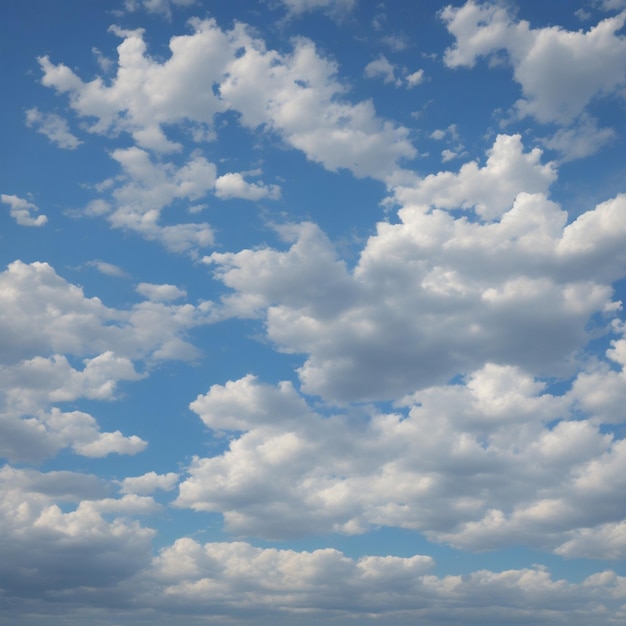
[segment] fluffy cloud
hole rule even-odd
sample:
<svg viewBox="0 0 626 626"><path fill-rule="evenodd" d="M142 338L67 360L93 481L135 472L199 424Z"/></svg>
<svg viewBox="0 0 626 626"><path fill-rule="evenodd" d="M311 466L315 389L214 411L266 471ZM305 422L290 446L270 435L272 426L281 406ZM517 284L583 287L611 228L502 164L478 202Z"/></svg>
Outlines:
<svg viewBox="0 0 626 626"><path fill-rule="evenodd" d="M35 107L26 111L26 122L29 127L34 127L40 133L46 136L53 143L57 145L61 148L73 150L79 146L82 142L70 132L67 121L61 117L55 114L44 114Z"/></svg>
<svg viewBox="0 0 626 626"><path fill-rule="evenodd" d="M622 217L626 197L621 195L598 205L567 225L567 213L540 193L555 176L552 166L540 164L540 152L523 153L518 137L498 137L484 169L469 163L456 174L443 172L394 190L395 199L403 203L397 223L382 222L364 248L354 270L349 271L323 233L311 223L283 229L282 234L293 242L286 252L263 248L235 253L214 253L205 259L215 268L214 275L234 291L223 299L222 314L264 318L267 335L281 350L307 355L299 374L304 391L337 401L389 399L478 368L486 362L517 365L534 374L552 376L573 373L575 355L589 340L587 324L595 314L612 316L621 306L612 300L611 282L624 275L626 260L623 253L626 234ZM465 207L468 217L458 217L446 210Z"/></svg>
<svg viewBox="0 0 626 626"><path fill-rule="evenodd" d="M36 227L43 226L47 221L47 216L43 215L33 217L31 213L40 211L36 205L26 200L15 195L0 194L0 201L9 206L10 213L17 223L22 226Z"/></svg>
<svg viewBox="0 0 626 626"><path fill-rule="evenodd" d="M39 59L44 74L42 82L60 92L69 94L71 106L80 117L96 118L96 122L89 127L90 132L102 133L124 131L131 133L139 146L159 151L179 150L182 146L166 138L161 125L187 120L201 128L211 127L214 114L224 109L223 103L214 93L212 87L215 82L219 82L232 51L226 36L212 21L194 21L194 34L171 38L171 58L162 64L147 57L147 49L142 37L143 30L127 31L116 27L111 30L124 39L118 48L118 71L109 87L101 77L85 84L70 68L62 64L54 65L46 56Z"/></svg>
<svg viewBox="0 0 626 626"><path fill-rule="evenodd" d="M51 601L67 598L82 589L112 590L149 563L151 538L155 532L118 516L108 521L102 513L147 512L155 508L148 503L121 499L116 501L103 497L104 486L92 476L63 472L40 473L4 466L0 471L0 480L3 496L0 506L0 530L4 539L0 546L0 585L5 592L16 597L27 597L35 594Z"/></svg>
<svg viewBox="0 0 626 626"><path fill-rule="evenodd" d="M179 288L174 285L168 284L161 284L141 283L137 286L136 290L139 294L151 301L158 302L165 302L173 300L177 300L187 296L186 291Z"/></svg>
<svg viewBox="0 0 626 626"><path fill-rule="evenodd" d="M222 199L239 198L254 201L265 198L276 199L280 197L280 187L276 185L266 185L262 183L255 183L247 182L243 177L241 173L228 173L217 178L215 182L216 196Z"/></svg>
<svg viewBox="0 0 626 626"><path fill-rule="evenodd" d="M82 117L97 118L89 130L100 133L125 131L130 133L140 147L161 151L180 150L181 146L167 138L162 125L186 122L203 137L212 127L214 115L229 109L237 111L244 126L254 130L263 125L278 134L291 146L303 151L308 158L331 170L346 168L358 175L383 179L396 169L399 160L415 156L416 152L408 138L409 130L378 118L370 100L352 104L344 98L345 90L338 79L336 65L320 56L309 39L297 39L290 55L267 49L263 41L250 35L243 25L236 25L232 31L224 32L211 20L193 20L193 34L171 38L171 57L162 64L148 57L142 31L113 30L124 39L118 48L119 62L117 74L110 87L99 77L86 84L64 64L54 65L47 56L39 59L43 72L42 83L70 96L70 106ZM119 156L135 157L137 152L119 152Z"/></svg>
<svg viewBox="0 0 626 626"><path fill-rule="evenodd" d="M119 310L105 306L98 297L86 297L81 288L66 281L47 263L36 262L31 264L15 261L0 276L0 301L2 313L0 317L0 335L3 345L2 359L6 363L14 363L39 356L46 358L53 354L83 356L100 355L109 352L122 359L158 358L162 354L168 354L168 358L194 358L197 354L196 349L181 338L185 330L205 322L206 318L200 309L188 304L170 304L146 301L138 303L128 310ZM110 355L92 363L92 368L113 362L114 356Z"/></svg>
<svg viewBox="0 0 626 626"><path fill-rule="evenodd" d="M231 108L240 112L243 125L250 128L256 128L264 124L279 133L288 144L304 152L309 159L332 171L342 168L350 169L358 177L368 176L383 180L396 170L401 159L414 157L416 153L408 138L408 129L379 119L370 100L352 104L342 97L345 91L337 77L337 68L334 63L319 56L313 43L306 39L296 39L293 52L289 55L282 55L275 51L267 50L263 42L248 35L244 29L235 29L236 40L245 52L228 64L226 79L220 84L220 92Z"/></svg>
<svg viewBox="0 0 626 626"><path fill-rule="evenodd" d="M148 495L158 490L170 491L175 487L178 481L179 475L173 472L165 474L158 474L153 471L140 476L124 478L121 482L121 489L123 493L130 494L134 494L142 496Z"/></svg>
<svg viewBox="0 0 626 626"><path fill-rule="evenodd" d="M213 231L207 223L180 223L164 227L160 222L162 211L176 201L190 202L202 198L215 184L216 168L202 156L192 156L181 168L169 163L155 163L146 151L136 147L114 150L111 156L121 165L123 173L115 179L105 181L98 187L109 191L111 199L96 210L87 206L87 214L105 214L113 227L135 231L150 240L161 241L169 251L178 252L192 251L213 244Z"/></svg>
<svg viewBox="0 0 626 626"><path fill-rule="evenodd" d="M436 577L428 572L433 563L429 557L418 555L406 558L365 556L355 561L336 550L327 549L310 552L257 548L243 542L200 544L190 539L180 539L173 545L163 550L154 563L156 576L164 585L163 607L193 607L219 615L237 610L241 621L252 615L258 620L261 615L283 623L277 608L290 619L306 624L316 623L321 617L332 618L338 624L348 624L357 616L360 623L377 623L384 616L385 622L393 624L416 620L428 626L443 623L525 623L558 624L558 610L567 608L570 623L582 626L589 623L608 624L607 617L624 598L623 579L609 571L588 578L578 585L552 579L548 572L539 568L494 572L482 570L463 576Z"/></svg>
<svg viewBox="0 0 626 626"><path fill-rule="evenodd" d="M196 458L181 485L177 506L222 513L228 528L237 534L279 538L328 532L361 533L374 526L395 526L421 531L432 539L467 549L482 550L513 544L524 544L574 555L585 550L585 556L604 559L608 553L621 554L621 544L610 544L593 556L591 545L600 546L602 535L619 533L626 509L619 495L625 487L626 445L601 431L595 416L583 420L577 413L575 397L546 394L545 385L512 367L489 364L467 376L463 384L427 388L404 399L408 412L384 413L372 410L324 416L310 409L289 382L272 388L249 376L222 386L216 385L190 405L210 429L239 432L225 453L209 458ZM577 546L586 539L586 549Z"/></svg>
<svg viewBox="0 0 626 626"><path fill-rule="evenodd" d="M182 338L185 330L206 321L206 316L190 304L173 305L157 301L142 301L129 310L107 308L98 298L86 298L81 288L66 282L46 263L25 264L16 260L0 277L0 336L3 348L0 364L0 428L1 434L0 455L9 459L38 461L68 447L82 456L101 457L112 453L137 454L148 444L136 435L126 436L118 431L102 433L95 418L83 411L63 411L55 405L82 399L113 400L120 381L133 381L145 376L137 371L135 364L177 358L188 359L197 357L197 350ZM82 367L75 362L82 358Z"/></svg>
<svg viewBox="0 0 626 626"><path fill-rule="evenodd" d="M447 209L462 208L474 208L481 217L488 220L500 217L504 211L508 210L520 191L531 193L546 193L550 185L556 178L556 171L552 163L541 164L542 150L535 148L525 154L520 135L498 135L488 153L488 159L482 168L475 162L470 162L463 165L457 174L448 171L431 174L420 180L412 187L401 187L396 190L397 197L405 204L430 206Z"/></svg>
<svg viewBox="0 0 626 626"><path fill-rule="evenodd" d="M384 55L381 55L376 59L367 64L365 68L365 75L370 78L382 78L385 83L392 83L399 87L402 83L396 78L395 73L396 69L394 65L390 63Z"/></svg>
<svg viewBox="0 0 626 626"><path fill-rule="evenodd" d="M441 15L449 31L455 38L455 44L445 52L445 62L450 67L473 66L480 55L488 57L501 50L506 51L513 67L515 80L521 85L523 96L516 105L519 116L531 115L542 122L557 122L569 125L596 95L616 93L626 85L626 38L619 34L626 20L626 13L605 19L586 32L571 32L558 27L533 28L525 21L516 22L506 8L496 3L477 3L471 0L460 7L446 7Z"/></svg>
<svg viewBox="0 0 626 626"><path fill-rule="evenodd" d="M367 78L381 78L385 84L392 84L397 87L405 86L409 89L421 83L424 77L424 71L421 69L411 73L405 68L399 68L404 75L404 78L395 73L400 73L398 68L389 62L389 61L382 53L378 58L367 64L364 71Z"/></svg>

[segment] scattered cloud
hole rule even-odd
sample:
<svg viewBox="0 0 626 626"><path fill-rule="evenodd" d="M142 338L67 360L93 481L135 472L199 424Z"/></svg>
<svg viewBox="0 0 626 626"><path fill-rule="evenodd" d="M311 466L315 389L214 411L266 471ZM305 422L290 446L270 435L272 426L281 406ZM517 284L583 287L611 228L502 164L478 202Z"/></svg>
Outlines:
<svg viewBox="0 0 626 626"><path fill-rule="evenodd" d="M524 20L516 22L505 6L497 3L478 3L470 0L460 7L446 7L440 14L449 31L455 38L455 44L446 50L444 61L448 67L472 67L480 56L488 57L500 50L506 51L516 80L522 88L523 96L515 105L519 117L532 116L542 123L555 122L567 125L580 115L594 96L617 93L626 86L626 38L618 33L623 27L626 19L626 12L605 19L587 31L567 31L559 27L547 27L534 29Z"/></svg>
<svg viewBox="0 0 626 626"><path fill-rule="evenodd" d="M599 128L596 120L583 114L579 124L573 127L559 129L553 136L543 140L543 145L547 148L555 150L561 155L561 163L588 157L596 153L607 144L617 138L617 134L614 129L607 127Z"/></svg>
<svg viewBox="0 0 626 626"><path fill-rule="evenodd" d="M382 78L384 83L392 83L396 86L402 86L402 81L396 78L395 73L396 69L394 65L391 64L385 56L381 54L378 58L366 65L365 70L365 75L369 78Z"/></svg>
<svg viewBox="0 0 626 626"><path fill-rule="evenodd" d="M266 198L269 199L276 199L280 198L280 187L277 185L266 185L262 183L252 183L245 180L241 173L227 173L217 178L215 182L216 196L222 199L228 199L237 198L255 201Z"/></svg>
<svg viewBox="0 0 626 626"><path fill-rule="evenodd" d="M164 474L158 474L155 472L149 472L140 476L124 478L121 482L121 491L126 494L133 494L141 496L149 495L158 490L171 491L177 485L179 477L177 473L171 472Z"/></svg>
<svg viewBox="0 0 626 626"><path fill-rule="evenodd" d="M38 132L46 136L49 140L60 148L72 150L77 148L83 142L70 132L67 121L58 115L49 113L50 114L43 113L34 107L26 111L26 120L27 126L34 128Z"/></svg>
<svg viewBox="0 0 626 626"><path fill-rule="evenodd" d="M47 223L47 216L39 214L36 218L32 216L32 212L38 212L39 208L34 204L26 200L15 195L4 194L0 194L0 200L9 207L11 217L21 226L34 227L40 227Z"/></svg>
<svg viewBox="0 0 626 626"><path fill-rule="evenodd" d="M165 302L186 297L186 292L174 285L168 284L159 284L141 283L137 286L136 291L147 299L154 302Z"/></svg>
<svg viewBox="0 0 626 626"><path fill-rule="evenodd" d="M117 265L106 262L99 260L93 260L95 261L90 261L85 264L86 265L94 268L101 273L108 276L122 278L127 278L129 277L128 273Z"/></svg>
<svg viewBox="0 0 626 626"><path fill-rule="evenodd" d="M279 0L286 7L290 14L295 15L300 15L312 11L321 9L333 14L341 14L349 12L356 4L358 0Z"/></svg>

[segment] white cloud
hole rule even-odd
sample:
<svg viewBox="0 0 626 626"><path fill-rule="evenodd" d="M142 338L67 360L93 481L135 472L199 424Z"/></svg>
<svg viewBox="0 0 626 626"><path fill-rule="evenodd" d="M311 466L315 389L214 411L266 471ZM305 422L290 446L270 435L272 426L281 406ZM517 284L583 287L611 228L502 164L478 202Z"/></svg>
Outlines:
<svg viewBox="0 0 626 626"><path fill-rule="evenodd" d="M33 217L31 213L39 211L38 207L34 204L26 200L15 195L1 194L0 199L3 203L9 205L11 217L13 217L20 226L37 227L42 226L47 223L47 216L43 215Z"/></svg>
<svg viewBox="0 0 626 626"><path fill-rule="evenodd" d="M541 122L571 123L595 96L618 93L626 84L626 38L618 33L625 23L626 12L606 19L587 31L567 31L559 27L547 27L534 29L524 20L517 22L503 5L495 3L477 3L471 0L461 7L447 7L440 14L456 41L445 53L445 62L450 67L473 66L480 55L488 57L500 50L505 50L513 67L514 77L522 88L523 96L516 104L517 112L520 117L531 115Z"/></svg>
<svg viewBox="0 0 626 626"><path fill-rule="evenodd" d="M96 268L99 272L105 275L114 277L123 278L127 278L129 277L128 273L117 265L106 262L99 260L94 260L86 263L86 265L92 267Z"/></svg>
<svg viewBox="0 0 626 626"><path fill-rule="evenodd" d="M233 53L226 35L211 21L193 21L194 34L171 38L171 57L161 64L147 56L147 48L142 38L143 30L128 31L113 27L113 32L124 39L118 48L119 59L117 73L109 86L100 76L86 84L68 66L52 64L47 56L38 59L44 73L42 83L70 96L70 105L79 116L97 119L89 128L90 132L103 133L125 131L131 133L139 146L159 151L179 150L181 145L168 140L161 125L187 120L199 127L210 127L215 113L224 110L223 102L213 93L213 84L221 80L225 66Z"/></svg>
<svg viewBox="0 0 626 626"><path fill-rule="evenodd" d="M280 187L276 185L266 185L262 183L255 183L247 182L243 177L241 173L227 173L217 178L215 184L216 196L222 199L226 199L237 198L255 201L265 198L276 199L280 198Z"/></svg>
<svg viewBox="0 0 626 626"><path fill-rule="evenodd" d="M220 84L220 93L230 106L241 113L241 121L244 126L255 129L264 124L281 135L288 144L304 152L307 158L333 171L344 167L359 177L368 176L383 180L398 168L398 162L404 158L412 158L416 153L408 138L409 130L378 118L371 101L363 101L356 104L349 103L344 97L345 89L337 77L337 68L334 63L319 56L312 41L302 38L295 40L293 52L288 56L266 49L262 41L253 38L242 28L235 28L231 37L245 52L228 64L226 79Z"/></svg>
<svg viewBox="0 0 626 626"><path fill-rule="evenodd" d="M568 533L569 538L554 551L558 554L570 558L582 558L623 560L626 556L626 520L621 522L604 524L594 528L584 528Z"/></svg>
<svg viewBox="0 0 626 626"><path fill-rule="evenodd" d="M101 188L111 194L110 202L105 202L102 210L95 211L91 205L86 208L86 214L105 214L113 227L135 231L147 239L159 241L171 252L193 252L198 248L203 248L213 243L213 230L207 223L181 223L165 226L160 223L161 213L173 203L177 201L189 202L201 199L214 187L216 169L214 164L199 156L193 156L179 168L170 163L156 163L145 150L135 147L113 150L112 158L120 164L123 173L115 179L109 180Z"/></svg>
<svg viewBox="0 0 626 626"><path fill-rule="evenodd" d="M73 150L83 143L75 136L70 131L66 120L55 114L49 114L43 113L35 107L26 111L26 122L29 127L34 127L36 131L48 137L51 142L57 145L61 148Z"/></svg>
<svg viewBox="0 0 626 626"><path fill-rule="evenodd" d="M120 381L134 381L145 376L135 369L135 362L148 363L166 359L192 359L197 357L198 351L183 339L185 330L207 321L206 315L191 305L145 301L135 305L129 311L105 307L98 298L86 298L80 288L64 280L46 263L25 264L16 260L0 277L0 341L3 347L0 363L0 455L13 459L39 460L53 455L63 448L70 448L79 455L101 457L112 453L135 454L145 448L146 442L136 436L125 436L119 432L101 432L96 419L82 411L64 411L53 405L80 399L114 400ZM82 360L82 367L74 362L75 357Z"/></svg>
<svg viewBox="0 0 626 626"><path fill-rule="evenodd" d="M158 490L170 491L178 484L179 474L172 472L165 474L159 474L152 471L140 476L124 478L121 482L121 492L128 494L136 494L142 496L149 495Z"/></svg>
<svg viewBox="0 0 626 626"><path fill-rule="evenodd" d="M384 83L392 83L400 87L402 83L401 79L397 79L395 74L396 70L395 66L389 62L385 56L381 54L378 58L366 65L364 72L367 78L382 78Z"/></svg>
<svg viewBox="0 0 626 626"><path fill-rule="evenodd" d="M192 358L197 354L192 346L182 341L181 337L186 330L207 321L205 315L197 308L189 304L168 304L153 302L141 302L126 310L107 307L97 297L87 298L81 288L66 281L47 263L36 262L31 264L16 261L0 274L0 304L5 315L0 318L0 335L3 344L2 359L5 363L16 363L21 360L41 356L45 358L52 354L83 356L89 358L107 352L114 354L116 358L134 359L156 358L157 353L180 348L179 358Z"/></svg>
<svg viewBox="0 0 626 626"><path fill-rule="evenodd" d="M137 292L149 300L155 302L165 302L186 297L186 291L179 288L174 285L168 284L162 284L140 283L136 289Z"/></svg>
<svg viewBox="0 0 626 626"><path fill-rule="evenodd" d="M537 191L547 188L555 173L551 166L541 164L539 150L524 154L518 137L498 137L486 166L464 165L458 174L440 173L394 191L396 200L404 205L399 212L400 223L379 223L376 234L369 239L353 271L349 271L323 233L312 224L303 224L282 232L293 245L286 251L263 248L232 253L215 253L207 257L216 277L233 291L223 298L221 314L263 318L267 337L281 350L305 355L305 362L298 371L304 391L334 400L389 399L473 369L488 361L518 365L538 375L570 375L575 371L574 356L591 338L586 326L593 314L607 315L607 322L620 308L613 298L611 282L622 276L625 269L623 195L602 203L567 224L567 212ZM458 217L446 210L466 206L467 217ZM493 221L483 222L472 215L472 208Z"/></svg>
<svg viewBox="0 0 626 626"><path fill-rule="evenodd" d="M0 546L0 577L4 591L14 597L40 595L44 590L47 597L71 597L82 589L113 591L117 585L148 565L151 551L150 543L155 531L142 527L136 522L117 517L109 521L102 516L102 512L111 511L138 510L138 503L120 500L118 505L111 506L111 499L102 499L102 488L92 476L62 472L39 473L32 470L26 471L4 466L0 471L0 480L3 496L0 502L0 531L4 539ZM58 498L66 503L62 508L57 504ZM68 503L76 503L69 510Z"/></svg>
<svg viewBox="0 0 626 626"><path fill-rule="evenodd" d="M422 83L424 79L424 70L420 69L416 71L407 75L406 78L408 88L414 87Z"/></svg>
<svg viewBox="0 0 626 626"><path fill-rule="evenodd" d="M474 208L483 219L490 220L501 216L503 212L509 209L518 193L522 192L535 193L546 193L550 185L556 178L556 171L553 163L541 164L542 150L535 148L525 154L520 135L498 135L488 153L488 158L483 168L473 161L463 165L457 174L447 171L429 175L418 181L413 188L403 187L399 193L403 202L409 202L413 205L423 205L446 209L463 208Z"/></svg>
<svg viewBox="0 0 626 626"><path fill-rule="evenodd" d="M254 547L244 542L202 544L185 537L163 550L154 562L155 574L164 587L162 606L189 607L215 615L229 614L234 607L247 606L253 618L289 623L294 620L309 626L332 614L334 622L343 626L357 619L363 624L377 624L381 618L393 625L416 621L427 626L441 625L442 619L450 623L526 623L557 624L560 611L567 609L572 625L609 624L616 608L624 597L622 578L609 571L590 577L578 584L553 579L545 569L534 568L496 572L482 570L465 575L438 577L429 573L433 563L429 557L417 555L411 557L371 556L353 559L332 548L300 553L284 549Z"/></svg>
<svg viewBox="0 0 626 626"><path fill-rule="evenodd" d="M575 417L573 399L545 393L545 385L513 367L489 364L467 376L464 384L426 388L403 400L409 412L383 413L372 410L323 416L312 411L288 382L272 388L249 376L222 386L216 385L190 405L210 429L239 431L223 454L194 460L180 486L178 506L223 513L227 527L236 534L285 539L292 536L333 532L360 533L373 526L396 526L420 531L434 539L467 549L491 549L514 543L558 550L576 533L624 520L626 508L619 496L625 486L626 445L601 432L597 420Z"/></svg>
<svg viewBox="0 0 626 626"><path fill-rule="evenodd" d="M95 440L80 443L76 442L72 444L72 448L79 454L85 456L98 458L106 456L113 453L134 455L144 450L148 444L138 436L134 435L127 437L123 435L120 431L101 433Z"/></svg>
<svg viewBox="0 0 626 626"><path fill-rule="evenodd" d="M561 155L561 161L565 162L590 156L596 153L604 146L616 138L617 134L614 129L607 127L599 128L596 120L583 114L579 123L572 128L560 128L553 136L543 140L543 146L558 151Z"/></svg>
<svg viewBox="0 0 626 626"><path fill-rule="evenodd" d="M346 12L352 9L356 4L356 0L280 0L290 13L298 15L303 13L320 9L324 9L332 13Z"/></svg>
<svg viewBox="0 0 626 626"><path fill-rule="evenodd" d="M54 65L47 56L39 59L44 75L41 83L69 95L70 105L80 117L97 118L89 130L98 133L129 131L140 147L164 152L180 150L181 146L167 138L162 125L187 121L197 130L210 130L215 114L230 109L240 112L240 122L251 130L263 125L269 130L277 132L289 145L304 152L308 158L333 171L345 167L357 175L384 179L397 168L401 159L414 157L416 153L408 138L408 129L378 118L370 100L352 104L347 100L334 63L319 56L312 41L302 38L295 40L292 54L283 54L267 49L263 41L253 36L239 23L229 32L222 31L213 20L191 20L194 31L191 35L175 37L170 40L171 57L162 64L148 57L142 30L128 31L114 27L114 32L125 39L118 48L119 57L117 74L109 87L99 76L87 84L64 64Z"/></svg>

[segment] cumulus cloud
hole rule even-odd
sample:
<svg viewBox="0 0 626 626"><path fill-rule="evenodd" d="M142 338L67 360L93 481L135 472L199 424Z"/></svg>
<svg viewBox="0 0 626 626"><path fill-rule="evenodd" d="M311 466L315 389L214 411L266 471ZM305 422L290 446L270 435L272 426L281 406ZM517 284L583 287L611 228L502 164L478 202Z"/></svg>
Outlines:
<svg viewBox="0 0 626 626"><path fill-rule="evenodd" d="M179 288L174 285L166 284L141 283L137 286L136 291L150 301L161 302L165 302L173 300L177 300L187 296L186 291Z"/></svg>
<svg viewBox="0 0 626 626"><path fill-rule="evenodd" d="M215 184L216 196L222 199L226 199L237 198L255 201L265 198L272 199L278 199L280 196L280 187L276 185L266 185L262 183L247 182L244 178L241 173L227 173L217 178Z"/></svg>
<svg viewBox="0 0 626 626"><path fill-rule="evenodd" d="M384 55L381 55L376 59L367 64L365 68L365 75L369 78L382 78L384 83L392 83L399 87L402 83L402 81L396 78L395 73L396 69L394 65L390 63Z"/></svg>
<svg viewBox="0 0 626 626"><path fill-rule="evenodd" d="M72 150L77 148L82 142L70 132L69 127L66 120L58 115L43 113L34 107L26 111L26 122L29 127L33 127L38 132L46 136L53 143L57 145L61 148Z"/></svg>
<svg viewBox="0 0 626 626"><path fill-rule="evenodd" d="M124 478L121 482L121 492L128 494L134 494L142 496L149 495L158 490L170 491L178 484L179 474L172 472L165 474L159 474L152 471L140 476Z"/></svg>
<svg viewBox="0 0 626 626"><path fill-rule="evenodd" d="M220 86L220 92L231 108L240 112L243 125L250 128L257 128L264 124L281 135L287 144L304 152L309 159L332 171L342 168L350 169L358 177L368 176L383 180L395 170L402 159L415 157L416 152L408 138L408 129L378 118L371 100L352 104L344 98L345 89L338 79L336 64L319 56L312 41L302 38L296 39L292 54L284 55L266 48L263 42L248 35L244 29L235 29L236 40L245 53L228 63L227 76Z"/></svg>
<svg viewBox="0 0 626 626"><path fill-rule="evenodd" d="M39 227L47 223L47 216L43 215L39 215L33 218L32 213L40 211L36 205L26 200L15 195L1 194L0 199L3 203L9 205L10 214L20 226Z"/></svg>
<svg viewBox="0 0 626 626"><path fill-rule="evenodd" d="M301 553L286 549L258 548L243 542L201 544L186 537L164 549L153 563L155 575L165 588L163 606L189 607L219 615L228 614L244 605L249 609L239 619L245 619L247 615L282 621L281 613L289 620L295 619L304 624L315 624L322 618L332 617L337 624L349 624L357 617L360 623L378 623L382 614L387 623L400 624L416 620L428 626L439 624L443 618L452 623L518 622L527 623L529 619L546 625L558 623L559 608L567 608L572 624L583 626L589 623L608 624L616 606L623 601L623 579L608 571L575 584L553 579L547 570L534 568L496 572L481 570L462 576L435 576L428 572L434 563L429 557L418 555L409 557L373 556L351 559L333 548Z"/></svg>
<svg viewBox="0 0 626 626"><path fill-rule="evenodd" d="M0 338L3 348L0 364L0 455L9 459L37 461L55 455L60 449L69 448L82 456L101 457L110 454L137 454L148 444L136 435L126 436L118 431L102 433L95 418L86 412L61 410L57 405L85 398L93 400L114 400L120 381L137 381L144 376L135 366L166 359L194 359L198 351L183 339L184 330L206 322L206 315L192 305L161 302L153 296L173 296L170 287L150 285L145 291L153 299L136 304L127 311L107 307L97 298L86 298L81 288L64 280L46 263L25 264L16 260L0 276Z"/></svg>
<svg viewBox="0 0 626 626"><path fill-rule="evenodd" d="M220 80L232 51L226 36L212 21L194 21L194 34L172 38L170 44L171 58L162 64L148 57L142 30L129 31L114 27L113 32L124 39L118 48L118 67L116 75L109 86L100 76L86 84L69 68L63 64L55 65L46 56L39 59L43 74L42 83L70 96L70 106L81 117L97 119L89 128L90 132L101 133L125 131L131 133L139 146L159 151L180 150L181 145L166 138L161 124L188 120L199 128L211 127L214 114L224 108L223 104L213 92L212 85Z"/></svg>
<svg viewBox="0 0 626 626"><path fill-rule="evenodd" d="M171 38L171 57L162 63L148 57L142 30L128 31L116 27L112 30L124 39L118 48L119 57L117 74L109 87L101 77L85 84L67 65L53 64L47 56L39 59L43 74L42 83L70 96L70 105L80 117L97 119L88 129L96 133L130 132L139 147L163 152L181 150L181 145L167 138L162 126L185 121L198 131L211 130L215 114L230 109L240 113L240 122L247 128L256 129L261 126L280 135L288 145L304 152L308 158L333 171L344 167L357 175L385 179L402 159L415 157L416 152L408 138L409 130L378 117L371 101L352 103L345 98L345 89L338 78L336 64L319 56L313 42L303 38L297 39L290 55L267 49L263 41L251 35L244 25L238 24L229 32L222 31L213 20L192 20L193 34Z"/></svg>
<svg viewBox="0 0 626 626"><path fill-rule="evenodd" d="M424 79L424 69L420 69L416 71L411 73L406 76L406 80L408 88L414 87L422 83Z"/></svg>
<svg viewBox="0 0 626 626"><path fill-rule="evenodd" d="M626 459L625 443L601 432L597 420L577 417L574 397L546 394L545 385L514 367L489 364L467 376L463 384L427 388L405 398L399 405L408 405L408 412L384 413L370 410L358 416L338 413L328 417L314 412L287 381L274 388L249 377L215 386L189 406L212 429L239 432L225 453L209 458L195 458L180 486L178 506L222 513L228 528L237 534L279 538L324 532L360 533L374 526L396 526L425 532L430 538L468 549L491 549L513 543L557 550L574 534L622 521L626 510L618 495L624 488L623 470Z"/></svg>
<svg viewBox="0 0 626 626"><path fill-rule="evenodd" d="M0 531L4 539L0 546L0 583L4 591L14 597L38 595L58 597L86 588L111 590L147 565L150 558L150 544L154 531L142 527L136 522L117 517L112 520L105 519L101 513L142 509L134 502L119 500L117 505L113 505L111 499L102 498L102 488L93 476L61 472L42 473L5 466L0 470L3 497L0 503ZM58 498L65 503L63 509L56 503ZM92 490L92 496L85 494L86 490Z"/></svg>
<svg viewBox="0 0 626 626"><path fill-rule="evenodd" d="M449 31L455 38L455 44L446 51L444 61L450 67L472 67L480 56L489 57L499 51L505 51L512 66L515 80L520 84L524 96L515 104L519 117L532 116L541 122L571 123L595 96L619 93L626 84L626 38L618 33L624 27L626 12L603 20L587 31L571 32L555 26L533 29L526 20L516 21L506 7L497 3L480 3L470 0L460 7L447 6L440 14Z"/></svg>
<svg viewBox="0 0 626 626"><path fill-rule="evenodd" d="M423 205L446 209L463 208L474 208L481 217L488 220L500 217L504 211L508 210L520 191L531 193L546 193L550 185L556 178L556 171L553 163L541 163L542 151L536 147L525 154L520 135L501 135L497 136L492 147L488 151L488 158L483 168L473 161L463 165L457 174L447 171L429 175L417 182L413 188L401 188L399 195L402 201L416 205Z"/></svg>
<svg viewBox="0 0 626 626"><path fill-rule="evenodd" d="M171 252L183 252L205 247L213 242L213 231L207 223L180 223L164 226L160 221L162 211L176 201L190 202L202 198L215 184L215 165L200 156L191 157L183 166L177 167L170 163L154 163L148 152L137 147L113 150L111 157L120 164L123 173L115 179L106 182L100 187L110 192L110 202L104 205L103 210L112 226L137 232L147 239L160 241Z"/></svg>
<svg viewBox="0 0 626 626"><path fill-rule="evenodd" d="M206 258L216 277L233 291L222 299L221 315L263 318L267 335L281 350L305 355L305 362L298 371L304 391L335 401L389 399L467 372L487 362L517 365L536 375L569 375L575 370L574 356L590 340L588 321L597 314L609 320L621 307L613 298L612 282L623 275L626 261L623 250L626 233L622 216L625 198L622 194L596 206L569 223L566 211L540 193L554 178L553 166L540 163L540 151L523 153L519 137L498 137L484 169L472 164L462 167L459 173L442 173L417 181L413 187L396 187L395 200L402 203L398 223L381 222L365 246L354 269L349 271L324 234L313 224L301 224L282 231L291 246L285 251L263 248L232 253L214 253ZM465 206L468 217L456 217L452 211Z"/></svg>

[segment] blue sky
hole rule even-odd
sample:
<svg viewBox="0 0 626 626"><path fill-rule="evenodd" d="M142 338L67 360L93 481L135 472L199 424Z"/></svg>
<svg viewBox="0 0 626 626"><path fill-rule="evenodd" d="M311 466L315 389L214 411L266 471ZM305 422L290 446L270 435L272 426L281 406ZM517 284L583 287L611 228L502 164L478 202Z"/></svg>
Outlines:
<svg viewBox="0 0 626 626"><path fill-rule="evenodd" d="M3 83L0 189L0 609L15 625L252 624L619 624L626 620L626 440L626 329L623 310L626 269L626 3L622 0L540 3L289 0L215 2L208 0L27 1L2 8L0 58Z"/></svg>

